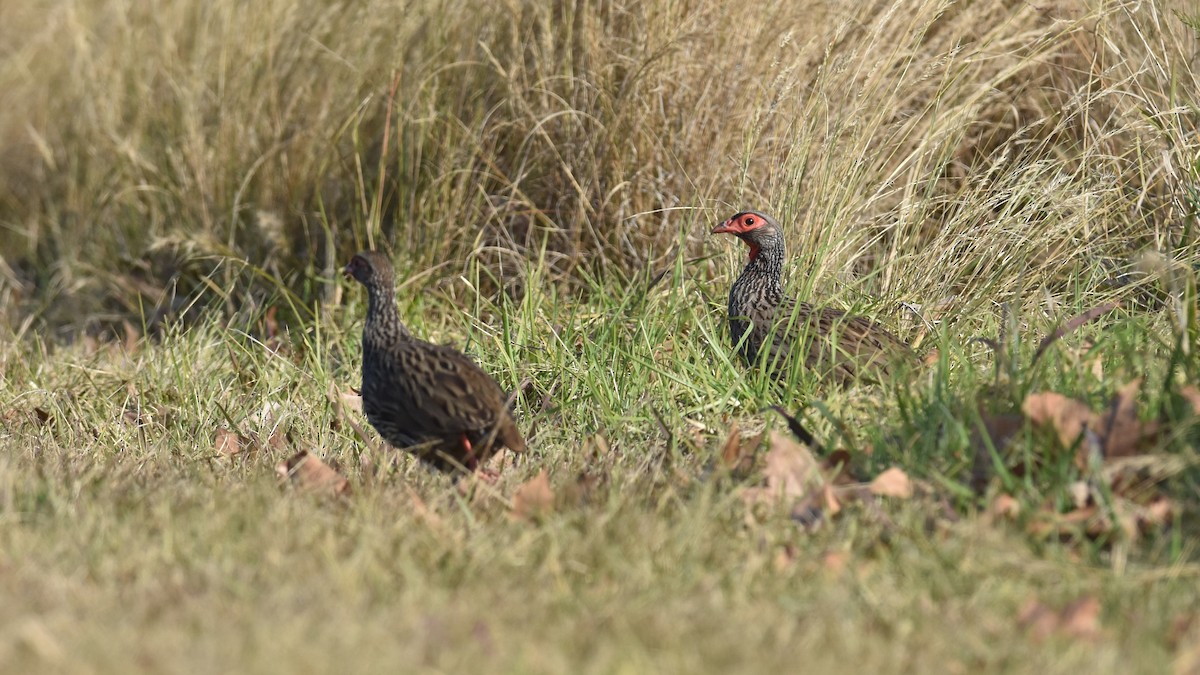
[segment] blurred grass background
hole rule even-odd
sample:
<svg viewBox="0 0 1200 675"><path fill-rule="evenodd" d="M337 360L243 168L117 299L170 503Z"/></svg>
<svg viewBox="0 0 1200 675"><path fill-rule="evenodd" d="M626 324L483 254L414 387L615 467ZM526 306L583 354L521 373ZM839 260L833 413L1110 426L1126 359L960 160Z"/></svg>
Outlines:
<svg viewBox="0 0 1200 675"><path fill-rule="evenodd" d="M0 30L0 310L8 325L60 330L62 336L108 331L122 319L154 325L188 307L260 311L266 298L290 295L282 319L306 321L319 301L337 301L336 269L354 250L371 245L392 250L405 276L424 271L416 290L482 267L482 292L518 295L540 265L539 281L582 293L597 278L614 285L665 269L675 258L704 259L707 228L737 208L760 207L782 218L801 269L801 293L842 283L883 298L937 303L949 317L967 317L978 303L1042 301L1026 291L1101 293L1136 278L1143 252L1155 252L1154 272L1183 260L1195 265L1198 153L1195 8L1188 3L1059 1L1046 3L909 1L758 3L751 8L715 2L367 2L155 3L33 0L7 8ZM726 276L727 258L690 273Z"/></svg>

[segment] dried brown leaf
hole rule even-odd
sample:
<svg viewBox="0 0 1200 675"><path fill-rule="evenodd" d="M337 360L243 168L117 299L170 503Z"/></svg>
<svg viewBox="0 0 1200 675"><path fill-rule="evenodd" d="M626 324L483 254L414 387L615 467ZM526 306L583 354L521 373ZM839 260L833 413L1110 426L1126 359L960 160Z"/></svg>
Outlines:
<svg viewBox="0 0 1200 675"><path fill-rule="evenodd" d="M733 423L731 425L726 439L722 445L720 456L722 465L726 468L731 468L737 464L740 459L740 453L741 447L739 430L737 424Z"/></svg>
<svg viewBox="0 0 1200 675"><path fill-rule="evenodd" d="M1032 423L1042 426L1051 425L1056 431L1063 448L1072 447L1083 433L1085 428L1095 429L1097 424L1097 416L1086 404L1055 392L1041 392L1028 394L1021 408Z"/></svg>
<svg viewBox="0 0 1200 675"><path fill-rule="evenodd" d="M277 429L269 435L265 444L266 449L274 451L284 451L288 448L288 444L286 434Z"/></svg>
<svg viewBox="0 0 1200 675"><path fill-rule="evenodd" d="M741 497L747 505L763 504L772 507L781 505L788 509L793 519L808 527L818 525L825 518L827 508L841 509L833 490L827 490L828 482L823 475L820 464L806 446L798 442L786 433L774 430L770 434L770 448L766 454L764 474L765 486L747 487L742 490Z"/></svg>
<svg viewBox="0 0 1200 675"><path fill-rule="evenodd" d="M1022 406L1023 413L1035 424L1054 428L1063 447L1070 448L1083 436L1076 457L1076 463L1082 469L1088 467L1090 455L1097 450L1105 460L1110 461L1143 453L1157 438L1159 427L1156 422L1143 422L1137 417L1136 396L1143 381L1139 378L1123 386L1113 398L1105 412L1097 414L1084 403L1055 392L1034 393L1027 396Z"/></svg>
<svg viewBox="0 0 1200 675"><path fill-rule="evenodd" d="M242 450L239 437L237 433L228 429L217 429L214 445L215 450L218 455L231 456L239 454Z"/></svg>
<svg viewBox="0 0 1200 675"><path fill-rule="evenodd" d="M1053 536L1064 537L1076 536L1081 533L1094 533L1107 532L1110 526L1100 515L1098 508L1094 504L1064 513L1058 513L1048 506L1041 510L1028 523L1027 530L1031 536L1042 538Z"/></svg>
<svg viewBox="0 0 1200 675"><path fill-rule="evenodd" d="M1062 611L1061 631L1069 637L1082 640L1094 640L1100 637L1100 617L1102 606L1099 599L1088 595L1067 605Z"/></svg>
<svg viewBox="0 0 1200 675"><path fill-rule="evenodd" d="M1153 442L1159 431L1157 422L1143 422L1138 418L1136 410L1136 397L1143 380L1139 378L1128 383L1120 389L1109 406L1109 411L1103 420L1104 457L1109 460L1140 454L1145 450L1145 446Z"/></svg>
<svg viewBox="0 0 1200 675"><path fill-rule="evenodd" d="M1146 506L1143 514L1141 520L1145 526L1154 527L1162 526L1173 520L1176 509L1174 502L1169 498L1164 495L1159 495L1150 504Z"/></svg>
<svg viewBox="0 0 1200 675"><path fill-rule="evenodd" d="M143 416L140 407L134 405L125 407L122 416L123 423L135 428L139 428L144 426L148 426L148 418Z"/></svg>
<svg viewBox="0 0 1200 675"><path fill-rule="evenodd" d="M993 500L988 509L988 513L994 518L1015 519L1020 513L1021 509L1021 505L1019 501L1010 495L1001 493Z"/></svg>
<svg viewBox="0 0 1200 675"><path fill-rule="evenodd" d="M128 354L134 354L138 349L140 342L140 332L127 320L123 320L122 323L124 335L123 347Z"/></svg>
<svg viewBox="0 0 1200 675"><path fill-rule="evenodd" d="M774 559L774 568L776 572L781 572L785 571L794 565L798 552L796 547L793 544L789 543L783 546L778 550Z"/></svg>
<svg viewBox="0 0 1200 675"><path fill-rule="evenodd" d="M842 550L836 551L828 551L823 554L821 558L821 562L824 569L836 576L841 574L846 568L850 560L850 556L849 552Z"/></svg>
<svg viewBox="0 0 1200 675"><path fill-rule="evenodd" d="M775 495L786 498L801 498L809 495L814 487L818 486L823 482L818 462L808 448L787 435L777 431L772 431L770 437L770 449L766 456L766 468L764 473L768 490Z"/></svg>
<svg viewBox="0 0 1200 675"><path fill-rule="evenodd" d="M349 481L317 456L303 450L276 465L277 474L302 490L308 492L327 492L335 496L347 496L351 493Z"/></svg>
<svg viewBox="0 0 1200 675"><path fill-rule="evenodd" d="M981 413L981 418L986 439L977 429L973 437L973 447L985 450L984 440L990 440L992 447L999 451L1006 449L1013 439L1021 430L1026 419L1022 416L1015 414L1002 414L994 415Z"/></svg>
<svg viewBox="0 0 1200 675"><path fill-rule="evenodd" d="M554 492L551 488L547 472L543 469L533 478L521 484L515 491L512 502L512 516L519 520L528 520L545 515L553 510L555 497Z"/></svg>
<svg viewBox="0 0 1200 675"><path fill-rule="evenodd" d="M280 329L277 317L278 306L272 306L266 311L263 320L264 337L265 335L264 345L269 351L278 352L282 342L280 335Z"/></svg>
<svg viewBox="0 0 1200 675"><path fill-rule="evenodd" d="M891 467L876 477L870 484L870 490L874 495L893 497L903 499L912 498L913 488L910 480L905 472L897 467Z"/></svg>
<svg viewBox="0 0 1200 675"><path fill-rule="evenodd" d="M755 452L762 439L761 433L744 439L741 435L735 422L730 428L729 433L721 448L720 457L721 466L727 470L736 473L744 473L749 471L753 465Z"/></svg>
<svg viewBox="0 0 1200 675"><path fill-rule="evenodd" d="M362 396L355 390L351 389L352 390L339 392L339 398L343 409L351 411L359 414L363 414Z"/></svg>
<svg viewBox="0 0 1200 675"><path fill-rule="evenodd" d="M1102 607L1098 599L1091 596L1085 596L1068 604L1060 610L1056 610L1035 599L1028 600L1019 613L1018 622L1035 640L1042 641L1054 637L1088 641L1094 641L1100 637L1100 615Z"/></svg>

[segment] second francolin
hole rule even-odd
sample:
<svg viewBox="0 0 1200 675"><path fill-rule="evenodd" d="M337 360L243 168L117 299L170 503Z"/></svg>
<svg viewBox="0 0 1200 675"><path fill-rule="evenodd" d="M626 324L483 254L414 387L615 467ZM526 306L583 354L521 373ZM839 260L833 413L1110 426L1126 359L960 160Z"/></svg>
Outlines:
<svg viewBox="0 0 1200 675"><path fill-rule="evenodd" d="M782 270L785 257L783 230L773 218L756 211L742 211L713 228L712 233L726 233L738 236L749 248L749 259L729 294L728 321L733 342L749 365L761 363L778 377L783 377L792 362L792 352L796 350L804 366L844 384L866 375L886 374L904 364L916 365L916 358L909 347L887 330L866 318L831 308L818 308L785 296L782 283Z"/></svg>

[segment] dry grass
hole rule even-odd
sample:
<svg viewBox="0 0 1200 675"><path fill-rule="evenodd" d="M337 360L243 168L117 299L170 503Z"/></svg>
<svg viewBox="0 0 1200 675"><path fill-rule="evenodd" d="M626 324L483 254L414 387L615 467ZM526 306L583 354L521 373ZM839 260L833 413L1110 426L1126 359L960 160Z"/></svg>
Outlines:
<svg viewBox="0 0 1200 675"><path fill-rule="evenodd" d="M704 227L738 206L767 207L788 222L810 285L851 284L886 297L933 302L956 293L956 309L980 299L1014 301L1024 288L1100 282L1148 247L1181 259L1195 257L1194 237L1184 237L1194 209L1197 153L1194 32L1166 5L1147 3L960 4L871 2L836 9L815 3L786 3L752 12L715 3L618 3L596 8L568 3L354 3L302 10L287 2L153 7L49 0L24 4L5 18L0 86L8 95L0 120L0 221L8 315L38 314L52 325L87 323L98 309L135 317L172 297L208 291L207 275L238 304L260 297L266 279L293 290L305 306L326 295L337 262L365 244L391 247L413 272L449 262L424 279L427 284L479 261L492 273L485 281L518 294L531 266L546 262L553 283L664 266L680 246L690 258L704 251ZM932 250L948 264L923 265ZM266 274L238 274L246 264Z"/></svg>

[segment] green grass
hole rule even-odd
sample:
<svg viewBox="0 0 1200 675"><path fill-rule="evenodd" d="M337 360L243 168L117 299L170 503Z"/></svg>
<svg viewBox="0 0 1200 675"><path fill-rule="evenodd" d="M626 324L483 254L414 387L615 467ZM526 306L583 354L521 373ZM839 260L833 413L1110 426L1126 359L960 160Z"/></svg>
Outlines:
<svg viewBox="0 0 1200 675"><path fill-rule="evenodd" d="M150 8L91 0L36 0L6 9L0 37L0 373L0 671L9 672L824 672L1183 672L1198 659L1200 430L1184 391L1200 383L1197 210L1200 175L1194 9L1174 3L1063 2L1050 6L878 1L833 9L808 3L562 3L535 2L178 3ZM357 384L364 297L336 271L362 246L384 248L396 262L401 313L416 334L466 349L508 389L528 381L515 406L531 452L490 487L463 488L359 437L328 396ZM724 325L725 298L745 251L710 227L744 206L768 210L783 222L791 255L789 288L799 297L866 314L940 354L928 371L870 386L829 389L801 370L782 388L734 359ZM1043 529L1045 518L1071 513L1080 483L1090 484L1104 515L1119 515L1118 494L1051 431L1020 423L1009 444L987 444L978 429L1020 411L1027 394L1054 390L1102 410L1122 386L1139 377L1138 415L1164 429L1144 450L1173 517L1133 536L1119 527ZM866 478L898 465L918 484L913 499L852 502L814 530L771 508L748 508L742 494L763 482L765 446L750 472L724 470L717 457L734 424L747 436L782 425L768 405L792 410L829 450L845 450ZM347 498L306 494L276 476L276 464L302 449L326 460L351 481ZM1099 634L1043 633L1020 619L1034 601L1058 610L1081 598L1100 601ZM545 469L557 497L552 511L528 522L510 515L516 488ZM1040 340L1072 317L1113 300L1120 306L1061 337L1034 362ZM236 430L246 452L227 458L214 447L218 429ZM1011 519L988 513L1006 495L1021 508Z"/></svg>
<svg viewBox="0 0 1200 675"><path fill-rule="evenodd" d="M376 455L336 418L325 393L357 384L359 290L272 353L241 326L209 323L124 352L119 346L49 348L32 341L6 347L1 401L15 416L4 431L0 479L1 664L14 671L228 671L426 670L758 672L803 664L823 670L1163 671L1174 659L1169 626L1200 602L1194 525L1196 425L1191 417L1173 428L1186 435L1160 450L1189 458L1191 487L1177 474L1167 484L1184 510L1183 520L1140 541L1050 541L977 514L986 502L963 496L970 471L969 427L977 397L1003 409L1005 401L978 393L994 385L984 358L973 367L969 344L940 334L944 368L908 384L825 392L812 388L781 393L728 359L721 314L686 275L671 275L647 293L592 293L592 302L569 301L536 284L519 302L455 309L443 295L410 296L405 314L415 331L470 347L507 387L531 377L533 391L517 404L524 426L536 425L529 456L504 473L494 491L465 495L448 480L394 455ZM817 435L853 452L871 474L894 463L937 488L930 495L874 507L853 505L812 533L784 516L752 517L739 494L758 474L739 480L711 468L731 420L753 429L768 419L758 409L778 401L791 408L814 399L851 434L839 442L826 417L809 415ZM1068 353L1082 336L1067 335L1015 389L1051 388L1100 402L1135 372L1161 382L1171 346L1166 321L1119 317L1093 335L1110 375L1096 383ZM1061 636L1037 641L1017 619L1031 598L1057 608L1083 595L1101 599L1103 635L1094 643ZM307 449L340 467L354 490L346 500L306 495L280 485L273 466L298 449ZM545 467L559 496L555 511L534 522L513 521L506 505L516 486ZM1077 476L1068 468L1031 473L1014 493L1031 512ZM230 424L247 437L266 438L277 423L286 447L255 447L232 459L215 454L215 431ZM1051 439L1029 431L1017 442L1021 452L1054 453ZM1145 409L1154 410L1169 394L1147 386ZM825 564L828 555L846 555L843 571ZM279 404L271 421L256 417L267 404Z"/></svg>

